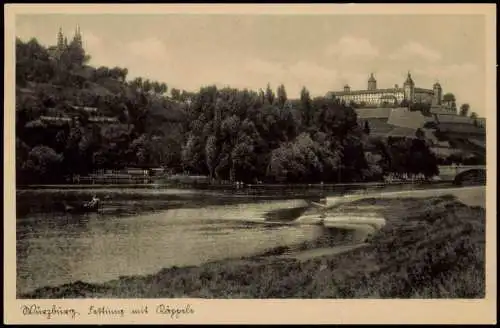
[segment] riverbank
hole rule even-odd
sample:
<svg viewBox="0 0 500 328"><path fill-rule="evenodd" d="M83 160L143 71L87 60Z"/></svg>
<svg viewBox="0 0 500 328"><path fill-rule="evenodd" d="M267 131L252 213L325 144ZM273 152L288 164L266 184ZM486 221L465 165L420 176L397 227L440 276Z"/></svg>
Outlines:
<svg viewBox="0 0 500 328"><path fill-rule="evenodd" d="M373 198L356 201L348 206L363 205L381 206L387 224L360 247L337 254L324 253L303 257L307 249L281 248L274 253L235 260L218 261L194 267L169 268L152 275L124 277L101 284L91 284L80 281L56 287L45 287L25 295L20 298L175 298L189 297L200 298L483 298L485 293L485 208L477 206L467 206L451 195L428 198L380 199ZM312 245L317 247L326 245Z"/></svg>
<svg viewBox="0 0 500 328"><path fill-rule="evenodd" d="M360 182L354 183L298 184L243 184L239 185L233 184L184 184L162 183L123 183L115 184L111 183L103 184L98 183L94 184L45 184L17 185L17 190L60 190L121 189L125 188L130 189L189 189L203 191L203 190L240 192L240 193L256 191L293 190L308 190L312 189L323 190L332 190L344 188L363 188L368 187L379 188L395 186L429 187L447 185L451 185L451 180L447 181L405 181L383 182Z"/></svg>
<svg viewBox="0 0 500 328"><path fill-rule="evenodd" d="M465 196L459 197L462 202L467 201L469 197L467 190L469 189L445 183L437 184L428 184L378 185L374 184L337 186L337 189L295 189L290 186L288 190L263 190L259 193L246 194L230 190L223 191L211 190L166 188L106 188L67 188L17 189L16 194L16 213L19 218L32 213L45 213L64 212L65 205L79 206L96 194L102 201L100 215L136 215L140 213L160 211L178 208L199 207L214 205L243 204L250 202L291 200L300 199L318 202L323 199L330 205L337 202L347 202L373 195L377 197L406 197L419 194L421 197L436 196L452 192L456 194L458 189L466 192ZM484 188L480 186L471 188Z"/></svg>

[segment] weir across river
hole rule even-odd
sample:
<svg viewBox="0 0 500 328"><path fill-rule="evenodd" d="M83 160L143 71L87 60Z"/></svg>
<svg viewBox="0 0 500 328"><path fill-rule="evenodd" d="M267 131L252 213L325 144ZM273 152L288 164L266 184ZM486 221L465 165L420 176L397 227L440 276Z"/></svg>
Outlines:
<svg viewBox="0 0 500 328"><path fill-rule="evenodd" d="M449 165L447 166L439 166L439 177L443 180L450 181L454 181L460 176L468 172L477 172L481 171L486 173L486 166L482 165Z"/></svg>

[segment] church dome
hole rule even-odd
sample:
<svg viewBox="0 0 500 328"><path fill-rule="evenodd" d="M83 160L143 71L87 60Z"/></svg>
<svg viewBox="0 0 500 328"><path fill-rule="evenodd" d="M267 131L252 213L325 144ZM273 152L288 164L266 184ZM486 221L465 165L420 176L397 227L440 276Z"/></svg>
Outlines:
<svg viewBox="0 0 500 328"><path fill-rule="evenodd" d="M373 73L372 72L368 81L369 82L376 82L376 81L374 77Z"/></svg>

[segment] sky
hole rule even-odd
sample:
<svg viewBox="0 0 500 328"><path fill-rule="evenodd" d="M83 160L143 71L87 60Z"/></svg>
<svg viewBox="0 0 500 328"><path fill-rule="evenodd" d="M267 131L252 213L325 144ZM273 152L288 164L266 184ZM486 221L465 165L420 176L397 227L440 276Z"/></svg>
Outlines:
<svg viewBox="0 0 500 328"><path fill-rule="evenodd" d="M374 73L379 89L403 84L409 70L417 87L432 89L434 82L439 81L445 93L450 92L456 95L458 105L469 103L472 111L485 116L486 45L484 16L478 15L229 15L203 14L87 14L83 15L63 14L36 14L16 16L16 35L25 41L35 36L43 45L55 45L59 26L71 40L77 23L81 29L85 49L91 57L90 65L128 67L130 79L139 76L166 83L169 87L194 91L204 84L254 89L265 88L268 82L275 90L280 83L285 85L289 98L297 98L302 87L306 86L313 96L322 95L329 91L341 90L346 82L353 89L366 89L370 73Z"/></svg>

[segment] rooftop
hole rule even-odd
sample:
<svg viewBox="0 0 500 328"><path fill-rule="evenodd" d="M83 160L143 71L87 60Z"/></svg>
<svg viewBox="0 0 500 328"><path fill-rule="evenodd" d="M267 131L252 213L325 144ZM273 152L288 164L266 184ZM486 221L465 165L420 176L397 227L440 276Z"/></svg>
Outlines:
<svg viewBox="0 0 500 328"><path fill-rule="evenodd" d="M430 89L416 87L415 86L414 91L420 93L425 93L434 94L434 91Z"/></svg>
<svg viewBox="0 0 500 328"><path fill-rule="evenodd" d="M333 91L329 93L336 96L350 95L367 94L390 93L401 92L402 92L402 89L390 88L387 88L383 89L365 90L361 90L341 91Z"/></svg>
<svg viewBox="0 0 500 328"><path fill-rule="evenodd" d="M352 95L367 94L389 93L393 93L400 92L404 91L400 88L392 87L394 88L380 88L372 90L363 89L361 90L339 91L333 91L329 93L336 96ZM430 89L422 88L414 88L415 92L419 93L423 93L434 94L434 91Z"/></svg>

